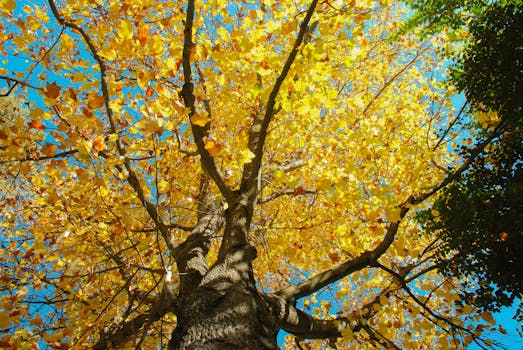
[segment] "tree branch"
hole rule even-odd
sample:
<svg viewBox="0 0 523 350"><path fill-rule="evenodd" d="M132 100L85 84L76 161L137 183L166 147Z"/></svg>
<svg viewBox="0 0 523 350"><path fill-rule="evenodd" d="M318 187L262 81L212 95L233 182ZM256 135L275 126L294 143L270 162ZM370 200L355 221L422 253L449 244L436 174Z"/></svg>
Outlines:
<svg viewBox="0 0 523 350"><path fill-rule="evenodd" d="M389 79L388 80L386 79L384 84L383 85L367 104L362 113L362 115L365 115L368 111L372 105L390 85L402 74L409 69L410 65L411 67L421 55L422 52L426 50L427 49L420 51L419 50L416 54L410 61L406 64L393 76Z"/></svg>
<svg viewBox="0 0 523 350"><path fill-rule="evenodd" d="M0 76L0 78L5 80L9 83L11 80L15 82L15 84L9 88L7 92L0 95L0 97L5 97L9 95L18 85L26 86L37 90L42 90L42 88L36 87L26 82L30 77L34 71L37 66L43 61L56 46L60 39L64 31L65 27L63 27L56 39L53 43L36 62L32 66L29 70L25 79L23 80L16 79L5 76Z"/></svg>
<svg viewBox="0 0 523 350"><path fill-rule="evenodd" d="M241 184L240 188L249 194L250 199L253 203L257 195L257 185L262 159L264 146L267 135L269 125L275 113L276 98L283 83L298 53L300 45L302 44L308 29L309 23L319 0L313 0L310 5L302 22L296 39L289 55L273 87L266 104L265 114L262 116L257 116L253 122L249 131L248 148L255 155L251 162L244 165Z"/></svg>
<svg viewBox="0 0 523 350"><path fill-rule="evenodd" d="M206 256L209 250L211 242L211 238L215 236L221 229L225 221L223 215L219 214L211 213L201 217L193 231L185 241L174 249L177 257L176 261L180 277L179 291L180 295L184 295L197 287L202 278L208 270Z"/></svg>
<svg viewBox="0 0 523 350"><path fill-rule="evenodd" d="M32 85L28 83L24 80L22 80L15 78L3 75L0 75L0 79L8 81L7 82L9 87L10 83L8 82L13 81L14 83L9 89L7 92L0 94L0 97L7 97L18 84L19 84L24 87L29 87L36 90L43 90L43 88Z"/></svg>
<svg viewBox="0 0 523 350"><path fill-rule="evenodd" d="M393 291L389 286L379 294L371 301L364 305L350 316L334 319L318 319L298 309L288 302L276 295L272 295L268 296L272 307L276 309L282 320L282 328L288 332L302 339L329 339L341 337L343 329L349 329L353 332L357 332L364 328L368 323L369 319L376 315L379 309L373 307L380 302L380 297L384 295L387 296Z"/></svg>
<svg viewBox="0 0 523 350"><path fill-rule="evenodd" d="M79 33L87 45L91 54L100 68L100 80L102 92L104 99L104 104L110 126L111 133L118 135L112 109L110 105L110 98L108 86L105 79L107 70L105 62L98 52L93 42L84 29L75 23L65 20L59 13L54 0L48 0L52 12L56 19L62 26L70 28ZM170 238L170 233L158 214L156 207L146 198L138 177L134 171L129 160L125 155L125 151L119 138L116 141L116 148L118 152L124 159L124 166L128 174L127 181L134 190L138 198L144 207L160 232L170 251L171 255L174 254L174 245ZM116 166L119 172L123 172L122 166Z"/></svg>
<svg viewBox="0 0 523 350"><path fill-rule="evenodd" d="M282 196L288 195L292 196L294 195L313 194L317 194L316 190L308 189L302 189L302 190L298 192L294 189L289 189L287 190L286 190L274 192L269 195L265 197L260 198L258 202L261 203L266 203Z"/></svg>
<svg viewBox="0 0 523 350"><path fill-rule="evenodd" d="M191 118L196 114L196 99L194 93L194 86L192 80L191 57L191 52L195 45L192 41L192 33L195 9L194 0L189 0L187 5L186 16L184 31L184 41L182 57L182 63L184 79L184 84L181 93L185 106L190 109L189 116L191 123L191 127L195 143L197 147L203 169L206 171L218 187L221 193L228 203L231 204L235 201L236 196L229 186L224 182L223 177L218 168L213 158L205 148L205 143L204 139L208 134L210 126L210 121L203 127L194 123Z"/></svg>
<svg viewBox="0 0 523 350"><path fill-rule="evenodd" d="M117 329L108 334L101 334L99 340L93 347L94 350L104 350L108 349L110 344L112 348L117 348L121 345L125 344L131 337L135 335L146 325L159 320L171 310L161 305L164 304L160 301L149 310L120 325Z"/></svg>
<svg viewBox="0 0 523 350"><path fill-rule="evenodd" d="M183 231L190 232L195 228L193 227L187 226L174 223L170 224L165 224L165 226L169 229L177 229ZM131 231L136 232L154 232L158 229L154 228L145 228L143 229L134 229Z"/></svg>
<svg viewBox="0 0 523 350"><path fill-rule="evenodd" d="M483 339L475 334L475 332L453 322L447 318L440 315L436 313L431 309L423 302L413 293L405 280L405 277L393 270L381 264L376 263L376 267L377 266L384 271L395 277L400 284L410 297L427 313L432 317L449 325L453 329L457 329L470 335L475 340L483 341ZM481 344L477 344L481 346L482 348Z"/></svg>
<svg viewBox="0 0 523 350"><path fill-rule="evenodd" d="M482 153L486 146L492 142L492 140L498 136L501 129L503 128L504 124L500 123L483 142L480 143L471 150L468 156L460 167L453 171L442 181L437 185L433 187L430 191L423 193L417 196L412 196L407 200L405 204L410 205L414 205L419 204L445 187L458 178L472 163L478 155Z"/></svg>
<svg viewBox="0 0 523 350"><path fill-rule="evenodd" d="M358 271L375 263L387 250L394 240L396 234L401 221L412 206L419 204L452 182L463 172L468 168L473 161L483 150L498 134L503 125L500 123L496 129L486 139L471 150L469 156L462 165L429 191L417 196L412 196L399 206L400 212L400 220L389 225L387 232L384 238L378 246L374 250L365 252L356 258L345 262L338 266L318 274L298 284L287 287L279 291L277 294L287 300L294 300L309 295L330 284L356 271Z"/></svg>
<svg viewBox="0 0 523 350"><path fill-rule="evenodd" d="M387 250L394 240L402 218L406 215L409 209L402 205L400 215L400 220L396 222L390 223L384 238L375 249L363 253L355 258L344 262L336 267L320 273L298 284L289 286L277 292L278 295L286 300L295 300L311 294L332 283L352 273L374 264Z"/></svg>
<svg viewBox="0 0 523 350"><path fill-rule="evenodd" d="M288 316L282 326L284 330L298 337L306 339L320 339L337 338L342 336L341 332L343 329L350 328L349 321L344 319L323 320L315 318L304 312L291 306L289 306Z"/></svg>
<svg viewBox="0 0 523 350"><path fill-rule="evenodd" d="M244 165L240 187L235 196L234 201L228 201L229 206L228 211L228 218L219 252L219 260L223 260L227 254L230 254L234 248L246 247L248 244L248 235L255 204L259 191L260 172L264 145L269 124L275 112L276 98L283 82L289 71L291 66L297 55L298 49L302 42L310 20L317 4L318 0L313 0L302 23L301 23L299 32L292 49L273 87L267 102L266 110L264 116L259 115L255 117L249 131L248 144L248 149L255 155L251 162ZM245 256L251 256L251 253Z"/></svg>
<svg viewBox="0 0 523 350"><path fill-rule="evenodd" d="M37 161L53 159L60 158L75 154L79 151L75 149L66 151L58 153L54 155L47 156L29 157L29 156L24 158L18 159L12 159L4 160L0 161L0 164L10 163L17 162L21 162L19 163L30 161Z"/></svg>

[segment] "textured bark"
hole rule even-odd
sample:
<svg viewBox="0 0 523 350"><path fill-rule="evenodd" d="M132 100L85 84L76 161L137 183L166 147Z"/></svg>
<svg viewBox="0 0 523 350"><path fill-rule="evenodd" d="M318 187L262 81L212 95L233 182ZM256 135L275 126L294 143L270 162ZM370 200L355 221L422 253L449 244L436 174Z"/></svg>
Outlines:
<svg viewBox="0 0 523 350"><path fill-rule="evenodd" d="M270 304L266 303L255 288L250 263L255 256L253 248L248 246L238 250L210 269L198 287L181 300L182 309L177 312L177 327L172 333L169 350L178 350L201 349L205 350L218 349L243 349L247 350L278 349L276 341L276 335L278 331L278 320L272 315Z"/></svg>
<svg viewBox="0 0 523 350"><path fill-rule="evenodd" d="M202 287L192 293L191 298L184 302L184 309L178 317L177 327L173 333L169 346L170 350L209 349L243 349L247 350L278 349L276 341L277 330L271 317L268 308L258 296L255 290L251 290L236 286L221 293Z"/></svg>

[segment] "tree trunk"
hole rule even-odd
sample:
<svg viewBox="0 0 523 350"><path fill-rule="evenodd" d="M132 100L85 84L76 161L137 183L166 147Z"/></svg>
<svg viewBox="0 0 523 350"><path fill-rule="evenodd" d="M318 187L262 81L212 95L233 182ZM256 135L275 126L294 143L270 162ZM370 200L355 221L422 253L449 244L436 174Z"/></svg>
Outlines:
<svg viewBox="0 0 523 350"><path fill-rule="evenodd" d="M203 350L224 349L253 350L278 349L276 335L278 331L277 322L272 315L269 307L260 296L255 288L246 284L229 285L224 289L208 286L200 286L184 299L182 304L183 310L178 311L177 326L173 332L169 346L169 350L183 350L196 349ZM223 276L217 278L228 280L226 269Z"/></svg>
<svg viewBox="0 0 523 350"><path fill-rule="evenodd" d="M257 291L251 262L256 258L256 249L248 243L247 239L252 213L252 205L248 205L248 199L245 195L226 211L224 234L217 261L208 271L204 272L205 268L189 269L184 267L192 264L180 264L186 288L181 289L178 296L177 325L171 336L169 350L187 350L191 349L206 350L220 349L257 350L268 350L279 349L276 340L277 333L281 327L281 316L278 309L268 296ZM199 274L200 278L191 278L192 274ZM208 265L205 260L200 259L200 264ZM205 227L210 228L215 227L206 223ZM193 257L189 253L185 257Z"/></svg>

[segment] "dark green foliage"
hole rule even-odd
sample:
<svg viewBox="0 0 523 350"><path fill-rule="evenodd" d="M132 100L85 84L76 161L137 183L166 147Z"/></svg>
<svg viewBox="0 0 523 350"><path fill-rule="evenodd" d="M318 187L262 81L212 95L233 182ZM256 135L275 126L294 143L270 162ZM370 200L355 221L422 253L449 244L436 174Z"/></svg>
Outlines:
<svg viewBox="0 0 523 350"><path fill-rule="evenodd" d="M464 44L465 50L457 57L450 57L456 62L453 67L451 81L466 97L471 111L496 111L503 121L497 129L498 134L487 148L474 161L469 169L454 183L441 193L434 203L433 209L419 213L419 218L426 231L437 233L443 242L437 258L442 264L442 272L448 275L472 277L464 297L469 301L487 310L497 310L502 306L511 305L516 298L522 299L523 291L523 0L505 1L451 1L415 0L411 3L416 10L415 21L429 32L444 28L455 29L468 25L470 35ZM492 128L483 129L469 117L465 122L471 131L481 139L492 133ZM445 259L456 252L456 257L449 261ZM463 155L467 158L467 150L463 150Z"/></svg>
<svg viewBox="0 0 523 350"><path fill-rule="evenodd" d="M468 289L474 292L474 296L468 294L467 299L473 298L475 304L489 310L497 310L501 306L511 305L514 299L520 297L523 291L523 150L520 135L503 135L499 142L503 144L491 148L474 162L470 170L458 181L444 192L434 203L433 210L420 213L419 217L427 231L438 233L444 244L440 249L437 258L443 264L441 270L446 274L460 276L467 275L473 277ZM445 259L448 252L458 252L457 256L447 263Z"/></svg>
<svg viewBox="0 0 523 350"><path fill-rule="evenodd" d="M509 128L516 128L521 121L523 110L523 3L518 5L512 3L505 6L491 6L478 18L471 23L470 28L471 39L469 44L453 70L452 78L459 90L464 92L467 99L474 109L496 110L506 121L510 122Z"/></svg>

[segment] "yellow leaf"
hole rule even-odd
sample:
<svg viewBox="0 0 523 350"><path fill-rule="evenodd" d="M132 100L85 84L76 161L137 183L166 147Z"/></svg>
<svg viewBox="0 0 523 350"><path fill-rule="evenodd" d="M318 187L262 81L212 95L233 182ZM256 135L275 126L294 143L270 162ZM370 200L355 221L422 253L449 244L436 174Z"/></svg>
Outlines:
<svg viewBox="0 0 523 350"><path fill-rule="evenodd" d="M210 119L207 115L198 113L199 112L195 112L190 118L192 124L199 125L197 126L204 127L209 121L210 123Z"/></svg>
<svg viewBox="0 0 523 350"><path fill-rule="evenodd" d="M108 140L111 142L116 142L118 139L118 134L114 133L115 134L111 134L108 136Z"/></svg>
<svg viewBox="0 0 523 350"><path fill-rule="evenodd" d="M204 149L205 148L212 156L216 156L220 154L223 148L222 146L215 141L211 139L208 139L205 143Z"/></svg>
<svg viewBox="0 0 523 350"><path fill-rule="evenodd" d="M285 175L284 171L280 170L282 169L278 169L274 171L273 176L274 180L278 181L282 181Z"/></svg>
<svg viewBox="0 0 523 350"><path fill-rule="evenodd" d="M385 211L386 217L389 222L398 222L401 218L401 212L400 208L396 207L387 207Z"/></svg>
<svg viewBox="0 0 523 350"><path fill-rule="evenodd" d="M334 233L337 235L342 235L348 232L348 228L347 225L343 224L338 226L334 229Z"/></svg>
<svg viewBox="0 0 523 350"><path fill-rule="evenodd" d="M108 189L106 188L108 187L102 186L104 187L100 187L99 190L100 196L104 198L108 196L110 193Z"/></svg>
<svg viewBox="0 0 523 350"><path fill-rule="evenodd" d="M221 27L216 31L218 35L221 39L225 41L228 41L228 34L227 30L223 27Z"/></svg>
<svg viewBox="0 0 523 350"><path fill-rule="evenodd" d="M10 12L14 11L14 10L16 7L16 1L14 0L4 0L2 3L2 8Z"/></svg>
<svg viewBox="0 0 523 350"><path fill-rule="evenodd" d="M341 330L342 337L348 340L352 340L354 338L354 334L351 328L349 327Z"/></svg>
<svg viewBox="0 0 523 350"><path fill-rule="evenodd" d="M106 146L104 142L104 137L103 135L99 135L95 137L93 141L93 148L97 151L104 151L106 148Z"/></svg>
<svg viewBox="0 0 523 350"><path fill-rule="evenodd" d="M161 119L154 118L147 120L147 121L144 125L145 130L148 132L153 133L162 134L163 130L162 126L162 122Z"/></svg>
<svg viewBox="0 0 523 350"><path fill-rule="evenodd" d="M92 146L91 142L83 140L78 143L77 148L80 155L84 156L88 155L91 150Z"/></svg>
<svg viewBox="0 0 523 350"><path fill-rule="evenodd" d="M245 149L239 153L237 157L238 162L242 164L246 164L250 163L255 156L249 149Z"/></svg>
<svg viewBox="0 0 523 350"><path fill-rule="evenodd" d="M11 324L11 321L9 313L5 311L0 311L0 329L8 328Z"/></svg>
<svg viewBox="0 0 523 350"><path fill-rule="evenodd" d="M159 194L160 193L167 193L169 189L169 182L165 180L160 180L162 181L159 181L157 186Z"/></svg>
<svg viewBox="0 0 523 350"><path fill-rule="evenodd" d="M108 60L112 61L116 59L116 51L115 49L108 46L104 46L99 52L99 56L106 58Z"/></svg>
<svg viewBox="0 0 523 350"><path fill-rule="evenodd" d="M132 23L123 20L118 28L118 35L122 40L128 40L132 39L133 35L133 30Z"/></svg>
<svg viewBox="0 0 523 350"><path fill-rule="evenodd" d="M88 106L91 110L95 110L100 108L105 105L105 101L104 97L97 94L93 92L94 93L89 94L88 101Z"/></svg>

